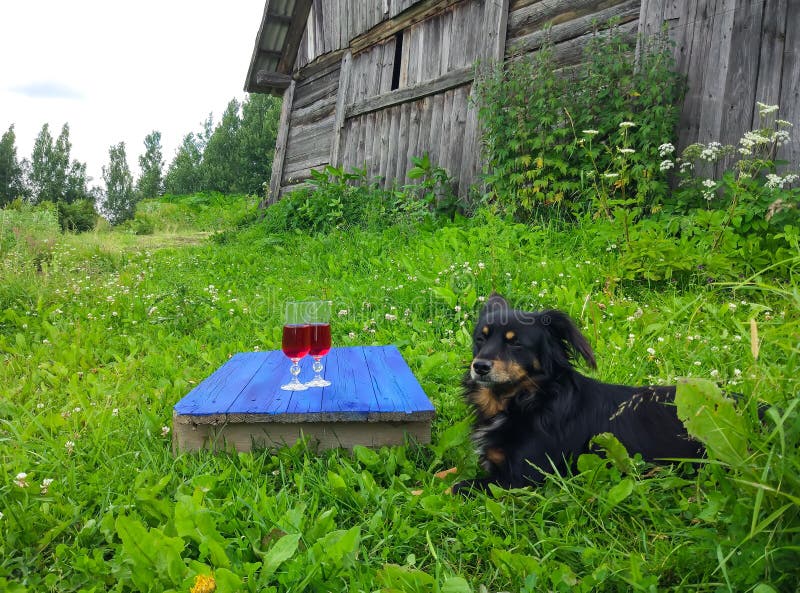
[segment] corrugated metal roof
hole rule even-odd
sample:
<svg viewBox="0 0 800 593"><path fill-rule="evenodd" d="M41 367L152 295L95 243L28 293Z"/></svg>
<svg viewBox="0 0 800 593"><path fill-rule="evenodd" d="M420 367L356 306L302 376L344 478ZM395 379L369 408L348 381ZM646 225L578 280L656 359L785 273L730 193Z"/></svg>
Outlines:
<svg viewBox="0 0 800 593"><path fill-rule="evenodd" d="M247 92L280 93L286 85L281 83L282 75L290 76L295 60L300 37L305 27L312 0L266 0L265 6L244 88ZM270 73L277 76L269 77Z"/></svg>

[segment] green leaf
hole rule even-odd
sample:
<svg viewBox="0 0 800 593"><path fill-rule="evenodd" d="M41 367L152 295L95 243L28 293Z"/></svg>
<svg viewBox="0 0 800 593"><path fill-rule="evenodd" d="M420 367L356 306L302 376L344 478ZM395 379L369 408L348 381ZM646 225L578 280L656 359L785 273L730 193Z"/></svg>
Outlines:
<svg viewBox="0 0 800 593"><path fill-rule="evenodd" d="M264 583L266 578L272 575L282 563L292 558L297 550L300 539L300 534L287 534L278 540L263 557L263 564L260 578L260 582Z"/></svg>
<svg viewBox="0 0 800 593"><path fill-rule="evenodd" d="M590 443L602 449L608 458L618 470L624 473L630 473L633 469L633 463L624 445L611 433L601 433L592 438Z"/></svg>
<svg viewBox="0 0 800 593"><path fill-rule="evenodd" d="M472 590L467 581L461 577L453 577L446 579L441 588L441 593L472 593Z"/></svg>
<svg viewBox="0 0 800 593"><path fill-rule="evenodd" d="M391 564L387 564L376 573L377 580L387 591L401 591L404 593L431 593L434 591L435 579L423 571L417 569Z"/></svg>
<svg viewBox="0 0 800 593"><path fill-rule="evenodd" d="M735 408L733 401L725 397L719 388L711 381L699 379L685 379L678 382L675 400L678 416L684 423L690 435L705 444L711 456L735 467L743 467L747 458L747 431L744 421Z"/></svg>
<svg viewBox="0 0 800 593"><path fill-rule="evenodd" d="M630 478L626 478L612 487L608 492L606 499L612 507L616 506L630 496L634 488L634 481Z"/></svg>

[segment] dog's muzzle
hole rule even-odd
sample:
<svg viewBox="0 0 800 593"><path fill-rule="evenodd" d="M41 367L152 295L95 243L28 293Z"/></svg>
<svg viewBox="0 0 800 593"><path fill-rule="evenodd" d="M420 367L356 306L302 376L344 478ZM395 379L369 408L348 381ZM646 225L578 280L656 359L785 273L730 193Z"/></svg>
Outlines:
<svg viewBox="0 0 800 593"><path fill-rule="evenodd" d="M472 378L477 380L484 377L490 373L492 369L493 365L492 361L487 360L483 359L476 359L472 361L471 370L471 374Z"/></svg>

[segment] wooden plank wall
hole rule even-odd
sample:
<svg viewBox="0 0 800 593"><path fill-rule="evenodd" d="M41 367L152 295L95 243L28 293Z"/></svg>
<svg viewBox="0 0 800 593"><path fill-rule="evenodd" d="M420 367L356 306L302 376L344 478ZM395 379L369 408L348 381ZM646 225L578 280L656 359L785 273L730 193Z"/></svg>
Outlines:
<svg viewBox="0 0 800 593"><path fill-rule="evenodd" d="M340 162L346 169L366 167L369 177L383 178L386 185L408 183L407 173L411 166L411 158L429 153L432 163L445 168L458 186L465 163L470 167L477 159L464 151L477 153L479 149L474 141L466 148L464 142L468 123L476 120L468 113L473 110L469 102L472 85L471 77L466 84L353 117L344 122ZM482 35L486 5L484 0L459 2L435 16L420 22L404 30L398 89L414 88L442 78L450 72L470 67L482 53ZM395 39L392 37L353 56L346 101L346 105L354 105L390 91L395 53ZM470 182L476 171L470 170Z"/></svg>
<svg viewBox="0 0 800 593"><path fill-rule="evenodd" d="M281 187L290 186L309 178L312 169L321 169L330 162L337 93L339 81L340 63L336 62L331 66L305 79L296 82L289 122L289 130L285 150L284 162Z"/></svg>
<svg viewBox="0 0 800 593"><path fill-rule="evenodd" d="M351 39L367 31L384 20L395 16L421 0L314 0L308 19L308 24L300 46L295 68L300 69L324 54L347 48Z"/></svg>
<svg viewBox="0 0 800 593"><path fill-rule="evenodd" d="M647 34L657 33L662 23L667 22L670 37L674 42L678 69L687 74L688 90L682 110L679 133L679 148L698 142L716 141L736 145L743 133L761 125L756 103L777 104L781 108L777 117L793 123L793 142L779 149L778 158L796 165L800 162L800 26L800 2L793 0L643 0L640 33Z"/></svg>

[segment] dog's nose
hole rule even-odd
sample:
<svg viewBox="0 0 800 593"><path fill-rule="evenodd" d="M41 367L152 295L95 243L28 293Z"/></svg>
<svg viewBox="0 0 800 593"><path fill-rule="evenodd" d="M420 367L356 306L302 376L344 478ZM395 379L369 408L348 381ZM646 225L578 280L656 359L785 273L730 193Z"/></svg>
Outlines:
<svg viewBox="0 0 800 593"><path fill-rule="evenodd" d="M482 376L487 375L491 371L492 367L492 362L488 360L481 359L477 359L472 362L472 367L475 373Z"/></svg>

